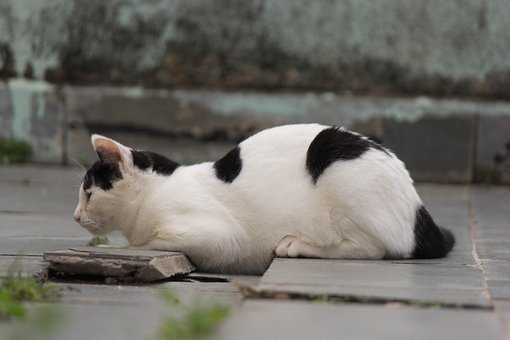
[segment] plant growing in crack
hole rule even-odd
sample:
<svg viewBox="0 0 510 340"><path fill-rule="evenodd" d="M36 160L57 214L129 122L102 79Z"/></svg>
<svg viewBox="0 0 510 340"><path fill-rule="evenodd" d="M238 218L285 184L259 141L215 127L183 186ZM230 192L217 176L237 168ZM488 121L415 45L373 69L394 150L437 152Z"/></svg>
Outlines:
<svg viewBox="0 0 510 340"><path fill-rule="evenodd" d="M7 277L0 278L0 319L19 318L25 317L26 313L26 308L23 302L44 302L56 300L59 296L59 291L56 286L40 282L36 278L24 276L19 268L21 265L17 260L9 268Z"/></svg>
<svg viewBox="0 0 510 340"><path fill-rule="evenodd" d="M27 162L30 158L32 151L31 146L27 142L14 139L4 139L0 138L0 164L7 164L20 163Z"/></svg>
<svg viewBox="0 0 510 340"><path fill-rule="evenodd" d="M0 321L14 321L8 333L7 339L31 339L35 338L40 339L49 338L61 322L62 316L58 308L50 305L44 304L36 306L32 309L28 309L26 303L31 302L42 303L56 301L60 296L60 292L58 288L50 284L44 283L33 277L22 276L21 265L19 261L14 261L9 268L7 276L0 279Z"/></svg>
<svg viewBox="0 0 510 340"><path fill-rule="evenodd" d="M108 245L109 243L109 239L105 236L94 236L88 241L87 246L95 247L103 245Z"/></svg>
<svg viewBox="0 0 510 340"><path fill-rule="evenodd" d="M188 305L183 304L175 294L168 290L164 290L161 294L169 308L171 308L172 315L167 316L161 326L156 336L156 340L196 340L206 338L212 334L217 327L229 314L230 310L228 306L217 304L205 304L202 302L198 302ZM180 316L173 316L177 314Z"/></svg>

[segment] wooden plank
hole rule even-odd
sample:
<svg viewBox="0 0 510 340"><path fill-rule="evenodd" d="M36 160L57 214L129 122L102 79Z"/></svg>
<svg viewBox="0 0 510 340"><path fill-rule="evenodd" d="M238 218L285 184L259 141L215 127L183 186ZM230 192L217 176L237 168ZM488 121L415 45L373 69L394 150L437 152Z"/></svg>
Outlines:
<svg viewBox="0 0 510 340"><path fill-rule="evenodd" d="M187 274L191 272L195 269L188 259L183 253L173 252L131 249L127 248L91 247L75 247L65 250L49 251L44 253L44 258L49 264L49 270L64 276L74 276L78 275L83 276L92 276L110 278L114 278L125 281L134 281L147 282L165 279L181 274Z"/></svg>

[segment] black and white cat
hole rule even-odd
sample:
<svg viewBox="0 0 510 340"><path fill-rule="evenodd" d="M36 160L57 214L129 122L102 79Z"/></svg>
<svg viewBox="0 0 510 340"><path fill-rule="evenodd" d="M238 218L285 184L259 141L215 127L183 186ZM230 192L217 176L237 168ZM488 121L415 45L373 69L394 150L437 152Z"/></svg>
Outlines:
<svg viewBox="0 0 510 340"><path fill-rule="evenodd" d="M79 191L79 202L74 214L74 219L93 234L103 234L119 229L133 247L184 252L200 270L236 273L263 273L274 256L357 259L405 258L434 258L446 256L455 243L451 232L436 225L424 206L403 163L389 150L365 137L345 129L314 124L301 124L276 127L262 131L244 141L218 161L182 166L156 153L135 150L102 136L92 135L92 144L100 159L87 172Z"/></svg>

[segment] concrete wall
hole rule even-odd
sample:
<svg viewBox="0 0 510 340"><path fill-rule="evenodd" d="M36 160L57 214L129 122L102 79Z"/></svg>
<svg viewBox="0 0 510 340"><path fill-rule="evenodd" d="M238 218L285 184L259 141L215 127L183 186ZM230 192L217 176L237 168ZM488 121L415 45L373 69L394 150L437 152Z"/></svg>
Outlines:
<svg viewBox="0 0 510 340"><path fill-rule="evenodd" d="M346 126L376 138L395 151L406 163L414 178L420 181L463 183L477 181L495 183L510 183L510 104L502 102L483 102L460 100L441 100L424 97L412 98L396 98L341 96L331 93L315 94L234 92L199 90L148 90L137 87L91 87L69 86L59 88L46 83L15 80L0 87L0 137L15 137L29 141L35 149L34 160L44 162L89 164L97 159L90 145L90 133L101 133L133 147L158 152L186 164L217 159L242 139L262 129L281 124L314 122Z"/></svg>
<svg viewBox="0 0 510 340"><path fill-rule="evenodd" d="M33 144L35 161L69 163L72 159L89 162L95 159L87 140L90 132L101 132L141 148L153 149L185 162L215 159L240 139L263 128L285 123L310 122L345 125L379 138L397 152L408 164L414 177L419 180L450 182L488 181L509 182L510 147L508 133L510 124L510 79L510 0L331 0L325 1L285 0L86 0L0 0L0 80L0 137L25 139ZM463 98L463 100L431 99L436 97ZM504 101L474 101L481 98Z"/></svg>
<svg viewBox="0 0 510 340"><path fill-rule="evenodd" d="M65 162L67 124L63 100L53 86L45 82L37 81L14 80L6 84L0 82L0 138L17 139L30 142L33 150L33 160L37 161L59 163Z"/></svg>
<svg viewBox="0 0 510 340"><path fill-rule="evenodd" d="M375 94L416 94L474 96L510 99L510 2L505 0L380 0L342 0L320 1L292 0L155 0L151 1L137 0L0 0L0 75L7 77L13 74L44 77L56 83L91 84L140 84L150 87L191 87L265 89L323 89Z"/></svg>

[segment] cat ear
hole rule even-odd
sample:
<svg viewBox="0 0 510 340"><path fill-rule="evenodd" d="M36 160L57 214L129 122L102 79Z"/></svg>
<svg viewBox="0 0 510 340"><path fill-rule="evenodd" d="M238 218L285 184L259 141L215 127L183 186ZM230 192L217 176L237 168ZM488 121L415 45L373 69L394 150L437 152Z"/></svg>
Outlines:
<svg viewBox="0 0 510 340"><path fill-rule="evenodd" d="M121 163L126 169L131 167L133 163L133 160L130 148L123 145L111 139L94 133L91 137L91 140L93 147L101 161L106 162Z"/></svg>

